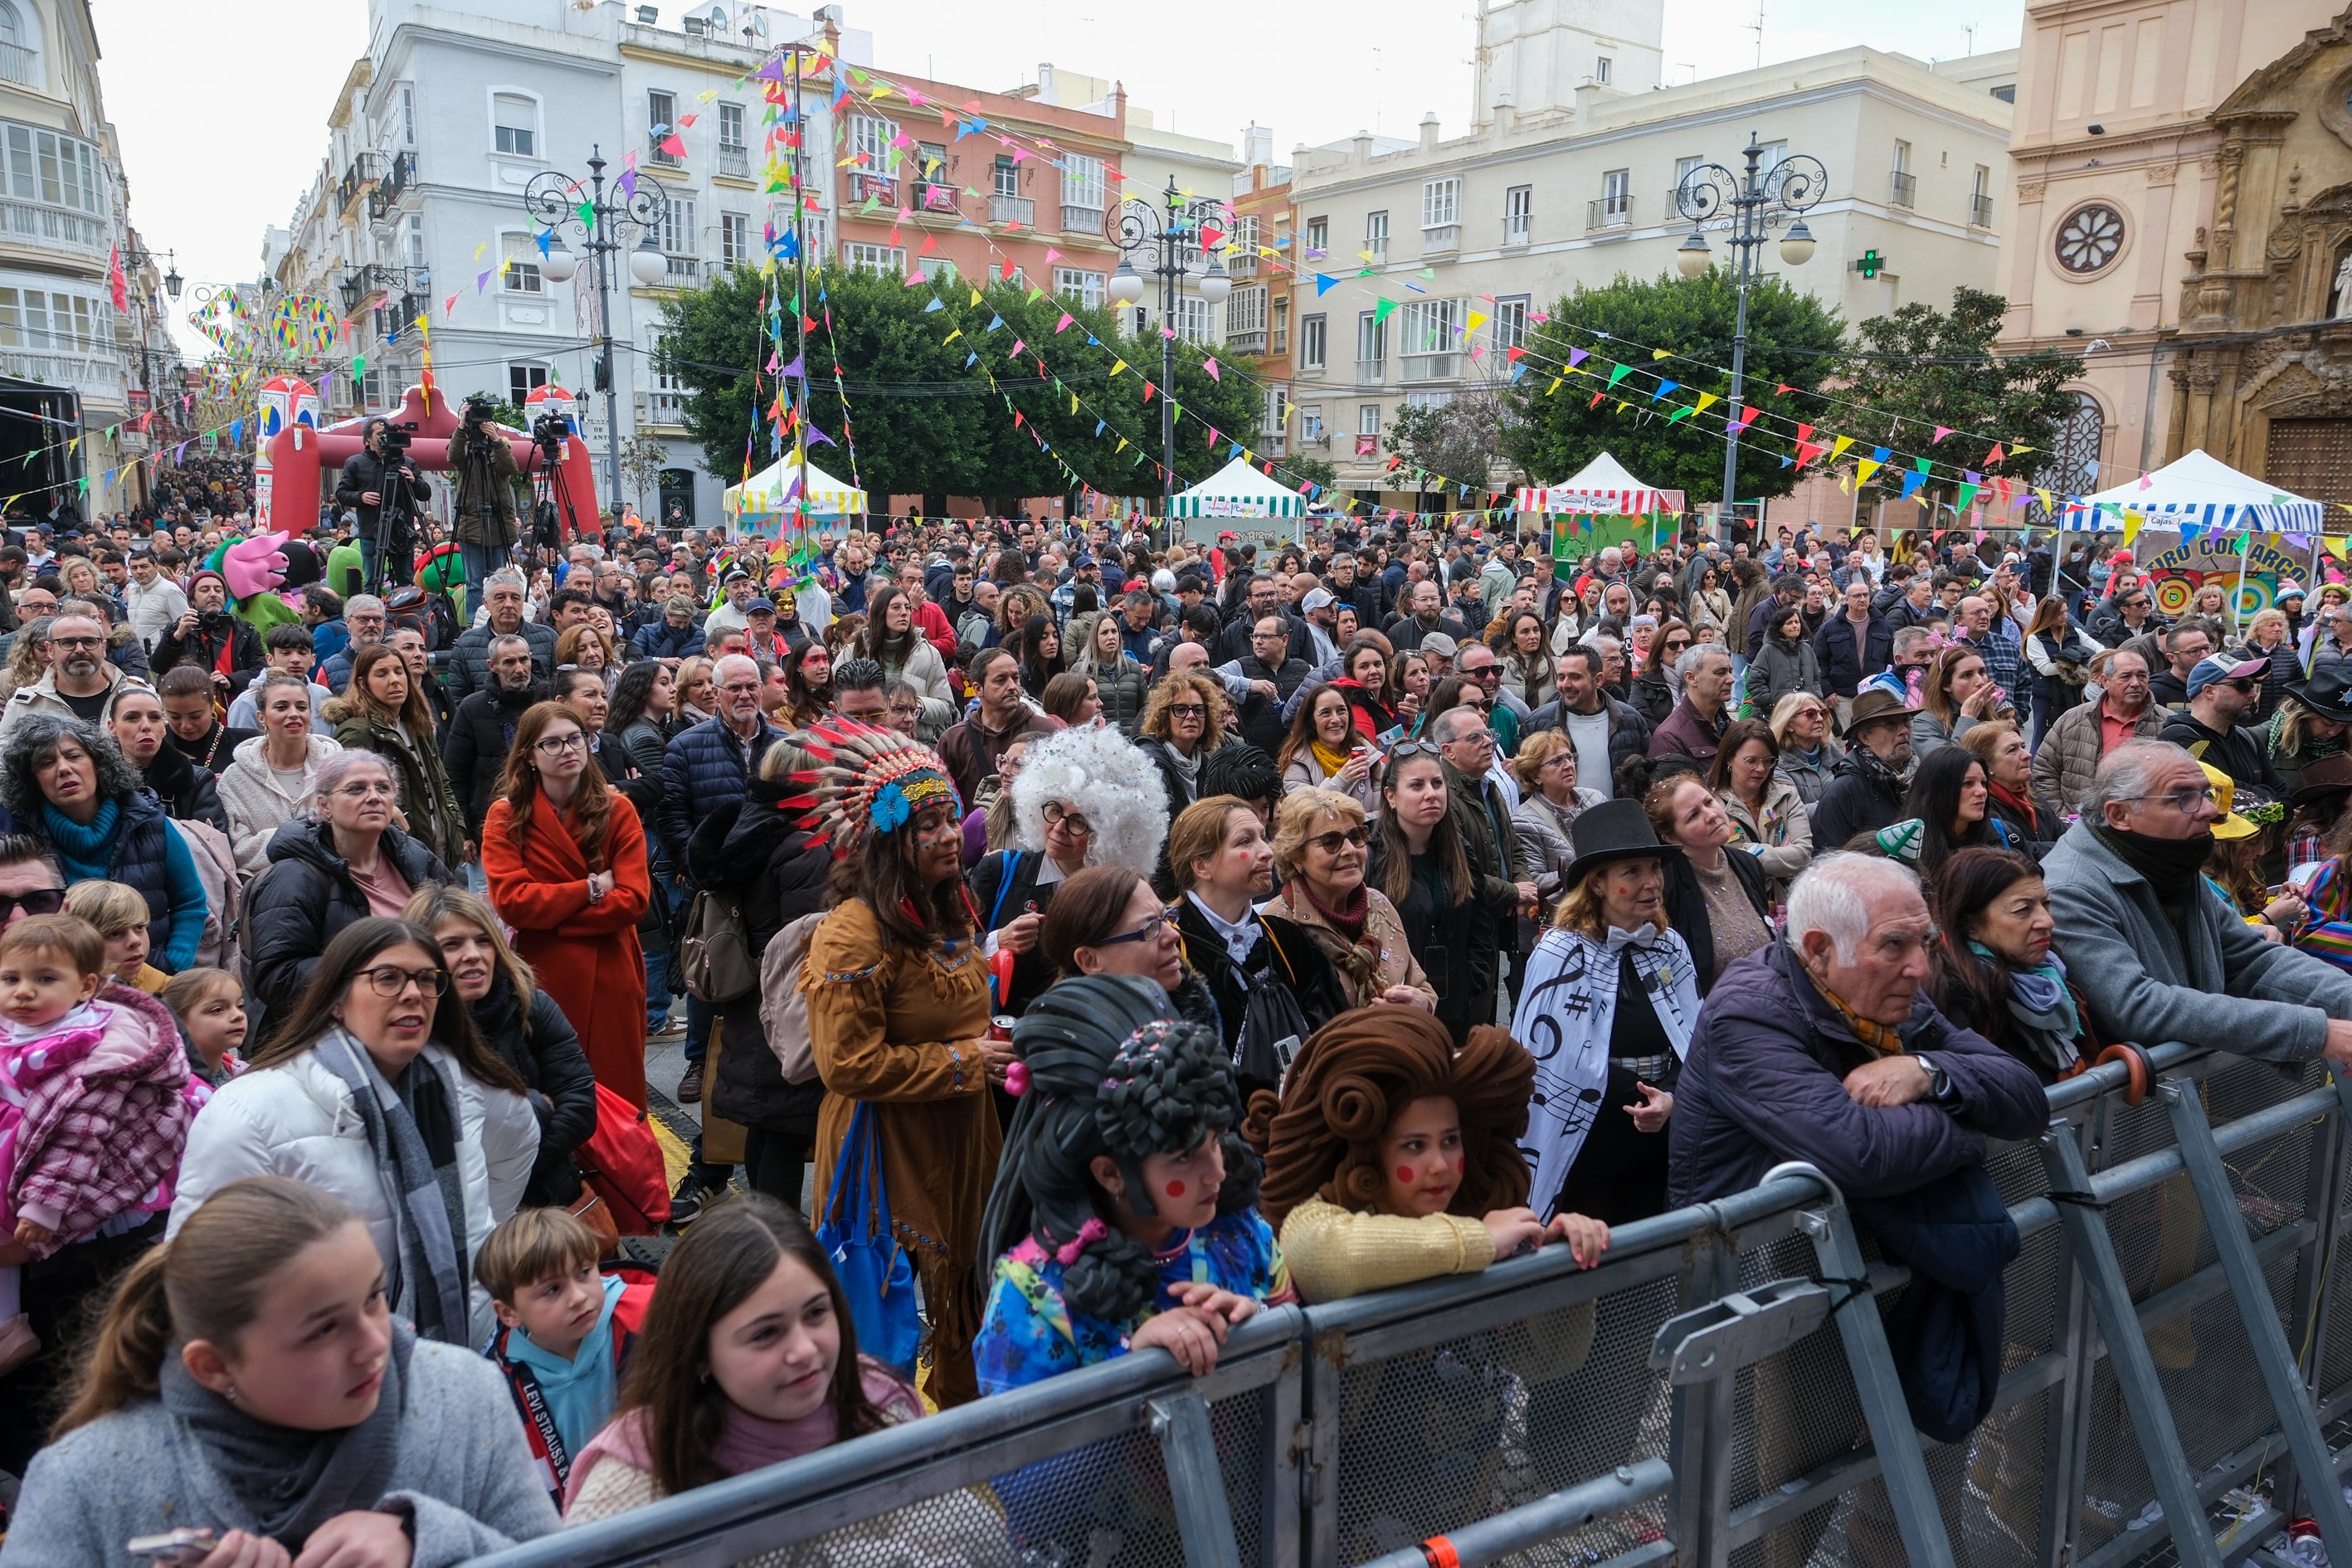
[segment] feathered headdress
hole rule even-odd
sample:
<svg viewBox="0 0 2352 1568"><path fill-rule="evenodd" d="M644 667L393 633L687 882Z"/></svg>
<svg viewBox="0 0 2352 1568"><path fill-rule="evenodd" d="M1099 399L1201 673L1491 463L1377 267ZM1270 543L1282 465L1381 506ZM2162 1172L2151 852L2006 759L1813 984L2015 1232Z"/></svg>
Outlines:
<svg viewBox="0 0 2352 1568"><path fill-rule="evenodd" d="M844 858L866 841L869 830L894 831L931 804L945 804L960 820L965 808L938 754L896 731L842 718L828 718L787 739L806 756L806 763L785 775L787 792L776 804L780 811L798 814L797 826L829 840L835 859Z"/></svg>

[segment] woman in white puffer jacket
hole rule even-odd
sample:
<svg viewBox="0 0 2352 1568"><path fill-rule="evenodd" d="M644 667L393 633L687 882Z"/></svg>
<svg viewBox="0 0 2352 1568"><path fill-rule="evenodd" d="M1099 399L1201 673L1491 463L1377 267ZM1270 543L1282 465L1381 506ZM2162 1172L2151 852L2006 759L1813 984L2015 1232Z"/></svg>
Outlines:
<svg viewBox="0 0 2352 1568"><path fill-rule="evenodd" d="M243 1177L271 1173L301 1179L333 1194L366 1222L384 1266L393 1307L427 1338L460 1344L479 1344L496 1327L486 1295L471 1284L472 1258L491 1228L515 1210L530 1174L538 1146L538 1122L520 1079L479 1037L432 934L404 921L373 916L350 924L329 944L310 987L243 1073L216 1092L191 1126L166 1233L169 1237L212 1193Z"/></svg>
<svg viewBox="0 0 2352 1568"><path fill-rule="evenodd" d="M255 694L262 733L237 744L230 765L219 773L218 793L228 821L230 838L238 872L248 878L258 875L268 864L267 846L278 826L309 814L320 763L342 751L339 742L313 732L308 685L301 678L273 673L265 678Z"/></svg>

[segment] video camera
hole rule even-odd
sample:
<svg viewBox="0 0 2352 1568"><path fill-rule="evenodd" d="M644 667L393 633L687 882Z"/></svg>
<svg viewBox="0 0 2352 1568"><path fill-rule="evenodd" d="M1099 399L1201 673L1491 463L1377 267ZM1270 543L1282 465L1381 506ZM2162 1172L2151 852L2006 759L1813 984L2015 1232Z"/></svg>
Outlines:
<svg viewBox="0 0 2352 1568"><path fill-rule="evenodd" d="M386 452L404 452L411 447L418 428L418 421L387 422L383 429L383 445Z"/></svg>
<svg viewBox="0 0 2352 1568"><path fill-rule="evenodd" d="M571 436L571 427L567 419L560 414L551 412L542 414L534 420L530 427L530 437L534 445L550 463L561 461L565 445Z"/></svg>

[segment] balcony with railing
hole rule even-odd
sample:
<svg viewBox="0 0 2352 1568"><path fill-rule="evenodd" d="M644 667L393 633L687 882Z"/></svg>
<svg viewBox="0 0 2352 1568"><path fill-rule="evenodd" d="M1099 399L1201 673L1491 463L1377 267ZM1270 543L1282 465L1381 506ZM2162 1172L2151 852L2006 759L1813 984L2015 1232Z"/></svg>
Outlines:
<svg viewBox="0 0 2352 1568"><path fill-rule="evenodd" d="M336 187L336 206L339 214L348 214L356 202L375 189L386 172L384 159L374 151L365 151L354 156Z"/></svg>
<svg viewBox="0 0 2352 1568"><path fill-rule="evenodd" d="M745 146L721 144L717 149L714 173L719 175L737 178L750 178L749 151Z"/></svg>
<svg viewBox="0 0 2352 1568"><path fill-rule="evenodd" d="M1987 194L1973 194L1970 198L1969 226L1989 229L1994 225L1994 198Z"/></svg>
<svg viewBox="0 0 2352 1568"><path fill-rule="evenodd" d="M1384 381L1385 359L1360 359L1356 362L1356 384L1360 387L1379 387Z"/></svg>
<svg viewBox="0 0 2352 1568"><path fill-rule="evenodd" d="M1260 259L1254 250L1244 252L1238 250L1224 258L1228 276L1237 278L1256 276L1259 271Z"/></svg>
<svg viewBox="0 0 2352 1568"><path fill-rule="evenodd" d="M50 386L63 387L117 405L123 401L127 384L122 363L116 355L73 349L0 348L0 374Z"/></svg>
<svg viewBox="0 0 2352 1568"><path fill-rule="evenodd" d="M1429 257L1454 253L1459 249L1459 224L1426 227L1423 230L1422 255Z"/></svg>
<svg viewBox="0 0 2352 1568"><path fill-rule="evenodd" d="M1411 354L1402 355L1402 379L1407 385L1454 380L1459 377L1462 354L1451 352Z"/></svg>
<svg viewBox="0 0 2352 1568"><path fill-rule="evenodd" d="M1001 194L991 194L989 220L992 224L1015 225L1031 228L1034 224L1035 203L1033 199Z"/></svg>
<svg viewBox="0 0 2352 1568"><path fill-rule="evenodd" d="M1634 204L1630 194L1610 195L1589 201L1586 227L1588 232L1621 229L1633 226Z"/></svg>
<svg viewBox="0 0 2352 1568"><path fill-rule="evenodd" d="M1268 338L1267 331L1263 328L1245 331L1226 332L1223 348L1231 354L1256 355L1265 353Z"/></svg>
<svg viewBox="0 0 2352 1568"><path fill-rule="evenodd" d="M39 89L45 87L37 54L32 50L13 43L0 43L0 79L16 84Z"/></svg>
<svg viewBox="0 0 2352 1568"><path fill-rule="evenodd" d="M1101 235L1105 230L1105 216L1102 208L1064 204L1060 210L1060 226L1063 233Z"/></svg>
<svg viewBox="0 0 2352 1568"><path fill-rule="evenodd" d="M0 198L0 244L18 245L68 253L103 261L110 252L110 236L106 226L96 218L75 210L37 202Z"/></svg>
<svg viewBox="0 0 2352 1568"><path fill-rule="evenodd" d="M1916 206L1916 175L1901 171L1893 171L1890 175L1890 201L1893 205L1908 209Z"/></svg>
<svg viewBox="0 0 2352 1568"><path fill-rule="evenodd" d="M663 145L674 132L674 128L666 126L658 129L648 127L646 162L656 166L667 168L683 168L685 160L677 154L665 151Z"/></svg>
<svg viewBox="0 0 2352 1568"><path fill-rule="evenodd" d="M700 281L703 264L698 258L691 256L668 255L666 258L667 269L665 287L693 287Z"/></svg>
<svg viewBox="0 0 2352 1568"><path fill-rule="evenodd" d="M416 158L414 152L404 152L391 159L389 169L378 183L370 198L370 211L372 221L383 222L395 217L403 201L414 189L416 184Z"/></svg>

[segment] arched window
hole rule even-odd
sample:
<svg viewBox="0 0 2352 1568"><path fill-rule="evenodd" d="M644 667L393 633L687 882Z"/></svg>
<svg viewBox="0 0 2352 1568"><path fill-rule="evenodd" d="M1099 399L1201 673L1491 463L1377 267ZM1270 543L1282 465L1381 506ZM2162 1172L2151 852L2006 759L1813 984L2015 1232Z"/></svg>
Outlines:
<svg viewBox="0 0 2352 1568"><path fill-rule="evenodd" d="M0 44L22 47L24 43L21 18L10 0L0 0Z"/></svg>
<svg viewBox="0 0 2352 1568"><path fill-rule="evenodd" d="M2079 495L2096 489L2105 420L2099 404L2087 393L2076 392L2076 407L2061 422L2046 460L2035 474L2033 484L2061 495ZM2028 520L2037 526L2052 526L2048 515L2037 499L2032 504Z"/></svg>

